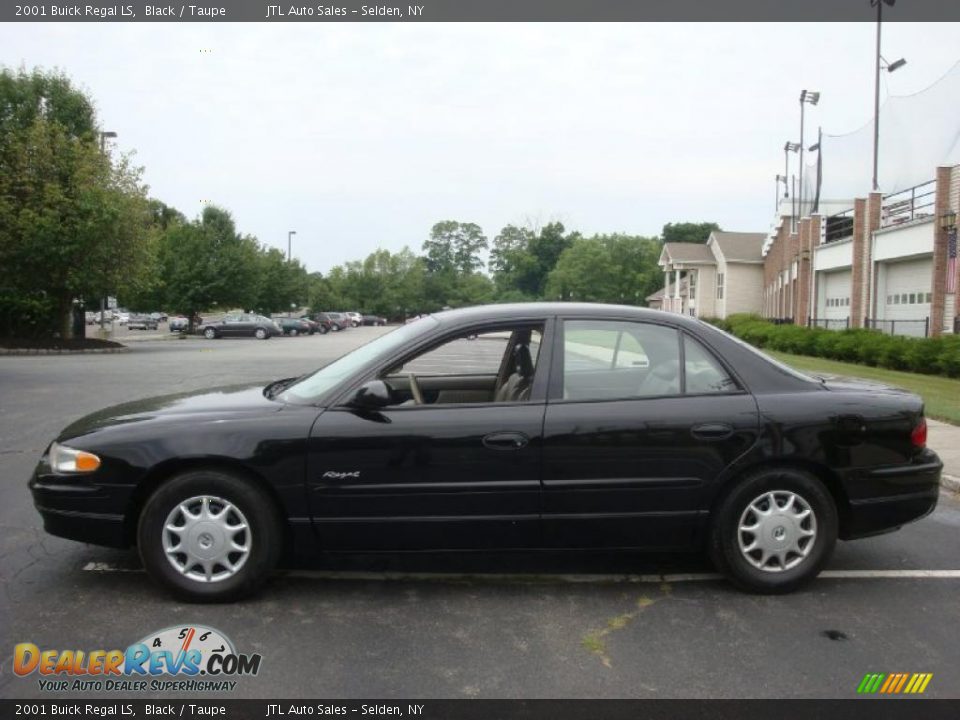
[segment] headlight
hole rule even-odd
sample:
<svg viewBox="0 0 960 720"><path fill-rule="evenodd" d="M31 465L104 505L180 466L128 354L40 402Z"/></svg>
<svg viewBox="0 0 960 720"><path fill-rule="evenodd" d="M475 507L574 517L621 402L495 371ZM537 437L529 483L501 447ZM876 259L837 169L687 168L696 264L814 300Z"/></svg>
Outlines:
<svg viewBox="0 0 960 720"><path fill-rule="evenodd" d="M56 473L87 473L95 471L100 467L101 461L99 457L91 453L67 447L54 442L50 447L48 454L50 467Z"/></svg>

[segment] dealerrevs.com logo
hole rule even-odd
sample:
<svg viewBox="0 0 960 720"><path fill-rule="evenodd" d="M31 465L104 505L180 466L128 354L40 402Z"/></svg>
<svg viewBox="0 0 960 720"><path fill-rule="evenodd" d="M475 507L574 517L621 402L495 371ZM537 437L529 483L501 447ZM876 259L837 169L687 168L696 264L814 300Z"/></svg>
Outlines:
<svg viewBox="0 0 960 720"><path fill-rule="evenodd" d="M169 627L151 634L123 649L100 650L42 649L34 643L26 642L15 645L13 669L17 676L26 677L36 674L40 691L184 691L233 691L238 681L232 678L258 675L262 659L262 655L238 653L230 639L218 630L200 625Z"/></svg>

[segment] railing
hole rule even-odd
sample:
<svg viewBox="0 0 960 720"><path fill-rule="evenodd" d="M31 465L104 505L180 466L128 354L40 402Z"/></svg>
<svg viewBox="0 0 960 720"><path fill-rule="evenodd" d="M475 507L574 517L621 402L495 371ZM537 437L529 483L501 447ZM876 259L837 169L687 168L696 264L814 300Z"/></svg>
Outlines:
<svg viewBox="0 0 960 720"><path fill-rule="evenodd" d="M848 210L826 217L824 240L824 244L844 240L853 236L854 222L854 210L851 208Z"/></svg>
<svg viewBox="0 0 960 720"><path fill-rule="evenodd" d="M886 334L929 337L930 327L930 316L920 319L881 319L864 317L864 327L873 329L877 329Z"/></svg>
<svg viewBox="0 0 960 720"><path fill-rule="evenodd" d="M880 227L886 227L909 222L919 218L932 216L934 212L936 190L935 179L922 184L884 196L881 210Z"/></svg>
<svg viewBox="0 0 960 720"><path fill-rule="evenodd" d="M840 319L834 318L817 318L819 319L808 318L808 326L822 328L830 330L838 330L849 329L850 325L850 317Z"/></svg>
<svg viewBox="0 0 960 720"><path fill-rule="evenodd" d="M768 321L776 325L790 325L794 324L794 319L790 317L782 317L778 318L768 318Z"/></svg>

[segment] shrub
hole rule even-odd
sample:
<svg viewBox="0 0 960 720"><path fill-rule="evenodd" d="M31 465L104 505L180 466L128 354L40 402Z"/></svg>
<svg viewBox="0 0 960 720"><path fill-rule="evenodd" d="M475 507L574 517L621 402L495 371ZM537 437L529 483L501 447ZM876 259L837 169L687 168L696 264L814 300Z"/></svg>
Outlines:
<svg viewBox="0 0 960 720"><path fill-rule="evenodd" d="M777 325L755 315L741 314L731 316L725 320L713 319L709 321L755 346L787 353L805 355L927 374L940 374L952 377L960 377L960 336L946 336L935 338L914 338L886 335L877 330L863 329L849 329L836 331L792 325Z"/></svg>

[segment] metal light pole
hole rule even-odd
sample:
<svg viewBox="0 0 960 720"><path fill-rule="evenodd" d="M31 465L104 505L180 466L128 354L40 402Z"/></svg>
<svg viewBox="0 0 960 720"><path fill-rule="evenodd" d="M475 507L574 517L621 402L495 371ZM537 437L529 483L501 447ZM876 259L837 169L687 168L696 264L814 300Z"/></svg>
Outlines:
<svg viewBox="0 0 960 720"><path fill-rule="evenodd" d="M877 7L876 39L875 80L874 115L873 163L872 190L879 191L878 174L879 127L880 81L880 75L881 69L885 69L889 72L893 72L906 64L906 60L902 58L892 63L886 63L881 53L882 5L894 6L896 0L870 0L871 7Z"/></svg>
<svg viewBox="0 0 960 720"><path fill-rule="evenodd" d="M821 93L806 90L802 90L799 100L800 104L800 137L799 160L800 165L799 174L799 212L801 216L804 214L803 201L804 192L803 179L804 166L803 164L804 144L805 140L804 135L804 114L806 104L817 105Z"/></svg>
<svg viewBox="0 0 960 720"><path fill-rule="evenodd" d="M105 144L107 138L117 138L117 133L113 131L102 131L99 133L100 139L100 149L101 153L105 153ZM106 297L101 297L100 302L100 322L101 334L103 334L105 330L105 319Z"/></svg>
<svg viewBox="0 0 960 720"><path fill-rule="evenodd" d="M788 154L791 152L797 153L800 149L800 144L788 141L784 145L785 164L784 183L784 198L790 197L790 193L788 190L789 167L788 160ZM793 215L795 214L793 211L794 202L791 209L791 229L793 226Z"/></svg>
<svg viewBox="0 0 960 720"><path fill-rule="evenodd" d="M291 252L292 244L291 242L292 236L296 234L296 231L290 230L292 231L288 231L288 262L290 261L292 256Z"/></svg>

